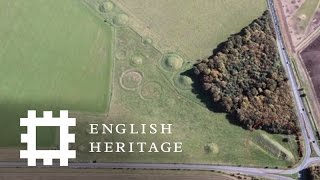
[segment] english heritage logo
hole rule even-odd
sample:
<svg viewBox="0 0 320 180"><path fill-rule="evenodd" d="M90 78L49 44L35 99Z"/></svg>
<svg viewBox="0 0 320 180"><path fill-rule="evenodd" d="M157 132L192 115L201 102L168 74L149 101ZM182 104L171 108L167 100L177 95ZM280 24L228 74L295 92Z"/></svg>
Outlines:
<svg viewBox="0 0 320 180"><path fill-rule="evenodd" d="M20 150L20 157L28 160L28 166L36 166L36 159L43 159L43 165L53 165L53 159L60 159L60 166L68 166L68 160L71 158L76 158L76 150L69 150L69 143L75 143L75 134L69 134L69 126L76 126L76 119L68 117L68 110L60 110L60 117L52 117L52 111L43 111L43 117L36 117L36 110L28 110L28 118L20 118L20 126L27 126L27 134L21 134L21 143L27 143L27 150ZM60 150L37 150L36 143L36 127L59 127L60 131Z"/></svg>

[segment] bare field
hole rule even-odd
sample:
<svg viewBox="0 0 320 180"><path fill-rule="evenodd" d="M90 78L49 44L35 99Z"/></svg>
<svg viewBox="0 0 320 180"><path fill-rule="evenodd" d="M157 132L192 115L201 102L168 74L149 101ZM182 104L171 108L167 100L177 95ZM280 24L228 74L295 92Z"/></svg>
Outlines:
<svg viewBox="0 0 320 180"><path fill-rule="evenodd" d="M21 174L11 173L3 173L5 174L0 174L1 175L0 180L17 180L15 179L24 180L57 180L55 179L64 180L69 180L73 179L82 180L92 179L99 180L129 180L127 179L134 180L189 180L195 180L193 179L202 180L231 180L233 179L226 176L220 175L212 175L208 176L204 175L190 175L192 176L184 175L150 175L142 174L138 175L126 174L94 174L96 173L90 174L74 173L70 174L60 173L25 173Z"/></svg>
<svg viewBox="0 0 320 180"><path fill-rule="evenodd" d="M320 103L320 37L319 37L314 41L305 49L301 52L301 56L306 67L313 84L314 89L317 95L317 98Z"/></svg>
<svg viewBox="0 0 320 180"><path fill-rule="evenodd" d="M305 38L318 28L320 24L319 21L320 21L319 16L319 0L292 0L290 1L280 1L281 7L283 9L284 21L286 21L288 27L292 42L294 46L298 46Z"/></svg>
<svg viewBox="0 0 320 180"><path fill-rule="evenodd" d="M33 173L33 168L20 168L18 169L0 169L0 180L17 180L15 179L24 180L54 180L58 179L63 180L75 179L80 180L92 179L99 180L125 180L129 179L136 180L190 180L196 179L201 180L232 180L236 178L227 174L219 173L215 172L203 171L163 170L146 170L118 169L75 169L47 168L43 168L37 169L37 173Z"/></svg>
<svg viewBox="0 0 320 180"><path fill-rule="evenodd" d="M16 161L20 160L19 155L19 149L11 148L7 148L3 149L0 149L0 161Z"/></svg>

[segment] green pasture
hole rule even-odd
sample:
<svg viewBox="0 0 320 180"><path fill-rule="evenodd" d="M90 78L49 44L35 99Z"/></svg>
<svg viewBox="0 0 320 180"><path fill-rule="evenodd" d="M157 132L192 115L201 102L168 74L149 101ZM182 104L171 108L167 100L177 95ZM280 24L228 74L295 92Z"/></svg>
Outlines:
<svg viewBox="0 0 320 180"><path fill-rule="evenodd" d="M26 117L28 109L45 110L57 110L64 109L76 111L97 112L104 113L108 108L111 93L112 45L113 31L111 27L100 19L80 0L51 0L47 1L39 0L1 0L0 5L0 109L1 114L0 118L1 126L0 146L15 146L20 144L20 138L19 117ZM50 131L46 136L51 136L54 142L55 133Z"/></svg>
<svg viewBox="0 0 320 180"><path fill-rule="evenodd" d="M173 0L169 1L163 0L115 0L114 3L121 6L128 15L133 17L130 22L135 30L141 34L152 38L156 47L163 52L173 51L180 52L188 58L192 60L196 60L202 57L206 57L211 55L214 48L220 43L226 40L229 35L237 33L244 27L248 25L252 20L260 16L267 7L265 0L214 0ZM148 28L141 28L143 23Z"/></svg>
<svg viewBox="0 0 320 180"><path fill-rule="evenodd" d="M183 55L173 52L163 53L154 47L151 40L146 43L145 37L132 30L129 24L115 24L115 37L113 81L113 94L108 116L96 118L94 122L99 123L150 124L173 123L172 135L146 135L140 134L136 135L124 134L88 135L89 127L87 121L80 122L81 129L77 128L76 133L83 136L78 136L75 148L79 151L77 161L120 162L143 162L223 164L278 167L288 167L293 162L281 159L256 146L250 144L255 138L261 136L262 131L249 131L230 123L225 113L218 112L218 108L208 109L203 101L193 92L192 83L188 77L183 74L192 66L192 62ZM89 153L89 141L108 142L145 142L149 143L154 142L158 143L179 141L183 142L183 153ZM109 22L119 14L124 14L115 6L113 11L100 14ZM95 1L97 5L90 1L89 6L99 11L101 1ZM283 144L282 140L275 135L268 135L276 142ZM214 148L209 153L204 148L209 144ZM111 15L106 18L106 14ZM293 150L293 154L298 153Z"/></svg>
<svg viewBox="0 0 320 180"><path fill-rule="evenodd" d="M51 110L67 109L72 110L71 116L77 117L77 127L70 130L76 133L76 143L71 146L78 151L76 161L119 162L152 162L221 164L255 166L284 167L293 165L292 161L284 160L269 152L267 148L252 144L264 131L249 131L233 124L232 119L220 112L218 107L207 107L206 102L195 90L194 83L187 73L196 58L210 55L212 50L231 34L236 33L264 11L266 7L265 1L254 2L247 0L240 3L234 0L220 1L202 0L195 5L193 1L151 1L144 1L136 0L128 1L124 0L118 1L132 11L122 10L115 2L99 0L58 0L52 1L30 0L2 0L0 4L0 95L1 133L0 146L18 146L20 139L19 117L27 117L26 109ZM89 141L146 142L183 142L183 153L88 153ZM88 123L98 123L153 124L173 124L171 135L127 135L114 134L110 135L88 135ZM297 153L293 140L288 144L281 141L285 136L267 134L272 146L281 144L281 151L290 151L295 158ZM38 137L43 146L49 146L55 142L56 133L51 129L41 129L46 137ZM143 13L142 23L150 29L148 36L134 28L136 17L141 17ZM140 11L133 7L140 6ZM208 145L212 150L207 150Z"/></svg>

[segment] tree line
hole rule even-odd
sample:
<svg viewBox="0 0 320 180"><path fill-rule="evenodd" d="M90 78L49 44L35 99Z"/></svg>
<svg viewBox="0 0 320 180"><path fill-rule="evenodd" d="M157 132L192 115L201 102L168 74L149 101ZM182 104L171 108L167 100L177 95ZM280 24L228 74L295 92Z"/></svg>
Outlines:
<svg viewBox="0 0 320 180"><path fill-rule="evenodd" d="M296 125L297 119L288 81L285 71L281 63L276 44L275 35L271 18L269 12L265 11L262 16L256 19L249 25L241 30L238 34L230 36L228 40L219 45L219 48L215 49L213 55L208 58L200 60L194 67L194 72L199 80L204 90L209 92L213 103L220 103L226 112L230 113L235 116L238 122L248 129L263 129L272 133L277 133L290 134L295 133L299 130Z"/></svg>

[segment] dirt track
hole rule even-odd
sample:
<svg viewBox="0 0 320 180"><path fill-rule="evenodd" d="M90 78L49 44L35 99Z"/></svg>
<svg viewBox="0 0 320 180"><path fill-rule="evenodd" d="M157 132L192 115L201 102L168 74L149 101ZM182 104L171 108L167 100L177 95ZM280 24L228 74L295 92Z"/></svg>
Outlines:
<svg viewBox="0 0 320 180"><path fill-rule="evenodd" d="M320 37L319 37L314 41L306 48L301 52L301 56L307 70L311 79L312 79L313 86L317 95L317 98L320 104Z"/></svg>

